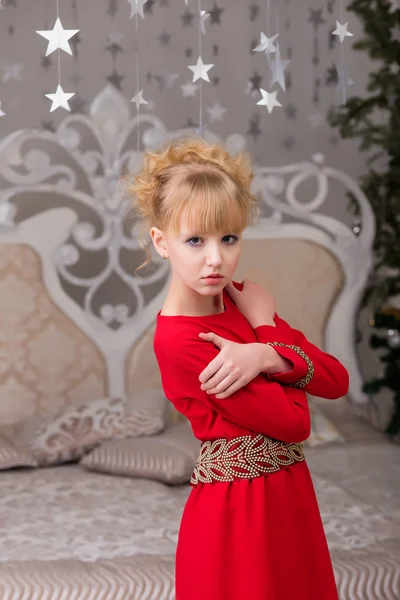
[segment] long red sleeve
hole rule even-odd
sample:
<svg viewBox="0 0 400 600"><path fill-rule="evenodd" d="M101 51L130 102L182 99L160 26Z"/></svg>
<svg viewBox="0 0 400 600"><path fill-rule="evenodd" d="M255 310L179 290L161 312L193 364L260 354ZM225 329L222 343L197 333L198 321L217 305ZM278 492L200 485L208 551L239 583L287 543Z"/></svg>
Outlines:
<svg viewBox="0 0 400 600"><path fill-rule="evenodd" d="M277 382L269 381L261 374L226 399L217 399L214 394L208 394L200 388L199 375L221 350L211 343L198 337L199 331L204 331L203 327L193 326L189 328L182 327L174 332L174 339L169 340L168 352L155 343L155 349L160 368L164 393L191 422L196 436L202 439L202 432L207 430L208 440L214 424L218 430L223 429L219 435L229 437L234 433L230 424L235 424L246 431L236 432L235 435L241 435L247 431L259 433L286 442L295 442L304 441L310 435L310 416L306 396L303 390L282 386Z"/></svg>
<svg viewBox="0 0 400 600"><path fill-rule="evenodd" d="M333 356L323 351L309 341L301 331L293 328L276 314L274 320L276 327L265 325L259 326L254 330L258 341L262 343L279 342L285 345L274 345L274 349L285 358L293 363L293 368L290 372L279 374L269 375L268 378L287 385L300 385L304 391L312 395L330 399L340 398L347 394L349 386L349 376L345 367ZM305 354L308 362L296 351L289 346L295 346ZM312 371L310 373L310 362Z"/></svg>

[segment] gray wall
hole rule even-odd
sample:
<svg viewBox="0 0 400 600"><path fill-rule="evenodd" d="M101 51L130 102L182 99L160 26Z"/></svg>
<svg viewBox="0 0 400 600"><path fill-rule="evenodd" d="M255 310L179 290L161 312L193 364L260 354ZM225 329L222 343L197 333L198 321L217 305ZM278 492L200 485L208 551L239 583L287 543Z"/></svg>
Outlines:
<svg viewBox="0 0 400 600"><path fill-rule="evenodd" d="M206 109L217 100L228 109L223 120L208 125L223 136L233 132L245 134L251 130L251 123L257 121L260 134L256 137L248 135L249 149L259 163L272 165L305 159L316 151L324 152L330 164L355 175L363 171L364 159L357 151L357 143L337 140L337 134L325 123L316 128L310 126L309 115L317 111L325 115L329 107L342 101L335 85L329 83L333 65L340 62L340 43L337 36L331 36L340 8L339 0L217 0L202 0L202 8L211 11L217 6L223 10L218 24L216 13L207 21L202 53L204 62L216 64L209 74L212 83L203 82L204 122L210 122ZM41 127L44 122L58 123L67 113L62 108L49 114L50 102L43 94L55 92L58 82L56 53L50 54L51 65L47 70L41 65L48 42L34 31L53 27L56 16L56 0L4 0L5 10L0 11L0 61L2 66L22 62L21 81L10 80L1 82L0 99L7 116L0 120L0 138L20 127ZM75 56L61 52L61 81L65 92L76 92L83 101L90 101L103 88L114 67L123 78L121 85L122 92L130 99L135 92L135 18L129 19L130 7L126 0L59 0L61 21L66 29L81 29L77 47L71 42ZM138 42L140 62L140 82L145 98L154 102L153 110L172 130L199 119L199 97L183 97L181 86L193 76L187 66L196 62L198 54L198 31L194 18L192 25L184 25L183 13L196 11L199 0L190 0L187 8L183 0L148 0L145 19L138 17ZM260 31L268 32L268 3L269 8L269 35L279 31L282 58L293 58L287 70L289 76L287 92L279 90L278 97L284 108L275 108L270 116L265 107L255 105L261 95L246 93L247 82L256 72L262 77L261 86L268 89L269 69L265 54L250 51L259 41ZM351 50L352 41L360 35L360 25L351 13L345 17L355 38L346 38L343 47L350 75L355 82L347 92L362 93L369 65L367 57ZM121 44L123 51L117 53L114 62L106 38L111 31L124 34ZM316 27L309 21L312 10L320 9L324 22ZM167 72L179 74L172 86L167 87L160 77ZM259 5L258 16L251 21L251 5ZM163 45L159 37L164 33L171 36L168 45ZM77 84L70 79L77 73L83 79ZM290 112L293 105L296 112L294 119ZM320 89L318 97L313 96L316 89Z"/></svg>
<svg viewBox="0 0 400 600"><path fill-rule="evenodd" d="M340 0L217 0L202 0L202 8L214 13L206 24L207 33L202 39L204 63L216 63L210 74L211 83L203 83L204 122L214 131L224 137L232 133L247 134L248 148L258 164L275 165L305 160L317 151L324 154L329 165L343 170L355 178L365 170L365 156L359 152L357 142L340 140L338 134L324 121L317 127L312 127L309 116L318 111L325 116L330 107L342 101L332 77L334 64L340 64L340 40L331 34L340 10ZM184 14L197 12L198 0L189 0L188 8L183 0L149 0L145 8L145 19L138 18L138 37L135 33L135 19L129 20L130 8L126 0L59 0L60 16L65 29L80 29L78 45L71 40L74 56L61 53L61 82L65 92L75 92L85 107L103 89L114 69L122 76L121 91L129 100L135 92L135 42L139 49L140 83L146 99L152 102L149 108L172 130L199 121L199 97L183 97L181 85L191 80L192 75L187 66L196 62L198 54L198 31L195 23L184 25L191 20ZM56 127L67 114L62 108L50 114L50 102L43 94L55 92L58 81L56 52L49 56L50 64L46 69L43 64L47 43L35 30L52 28L56 18L56 0L4 0L5 10L0 10L0 99L7 116L0 119L0 139L18 128ZM250 51L259 41L260 30L270 34L280 31L280 48L283 58L293 58L288 68L287 90L277 93L283 108L275 108L270 116L265 107L256 106L260 93L249 94L248 81L255 73L263 77L259 86L268 89L269 69L265 54ZM345 61L354 83L348 90L348 95L363 94L370 64L366 55L352 50L351 45L363 32L354 14L344 14L354 38L346 38L343 46ZM364 312L359 321L365 340L360 344L360 356L364 373L368 376L379 369L379 364L367 346L367 316ZM227 109L223 120L211 123L206 110L217 100ZM107 37L112 32L122 33L121 50L113 58ZM344 212L346 201L334 194L327 209L328 213ZM15 63L22 63L21 80L7 79L6 67ZM178 74L170 88L162 77L168 72ZM309 21L319 8L324 22L318 25ZM79 112L82 104L71 101L71 108ZM164 46L159 35L171 36ZM218 7L223 9L218 23Z"/></svg>

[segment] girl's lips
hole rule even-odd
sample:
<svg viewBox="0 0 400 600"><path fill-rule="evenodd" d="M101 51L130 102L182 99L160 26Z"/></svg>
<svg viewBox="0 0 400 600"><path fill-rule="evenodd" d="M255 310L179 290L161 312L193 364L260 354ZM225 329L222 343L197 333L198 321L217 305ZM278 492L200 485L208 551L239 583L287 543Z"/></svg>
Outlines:
<svg viewBox="0 0 400 600"><path fill-rule="evenodd" d="M203 278L203 281L208 284L214 284L219 283L224 279L221 275L221 277L207 277Z"/></svg>

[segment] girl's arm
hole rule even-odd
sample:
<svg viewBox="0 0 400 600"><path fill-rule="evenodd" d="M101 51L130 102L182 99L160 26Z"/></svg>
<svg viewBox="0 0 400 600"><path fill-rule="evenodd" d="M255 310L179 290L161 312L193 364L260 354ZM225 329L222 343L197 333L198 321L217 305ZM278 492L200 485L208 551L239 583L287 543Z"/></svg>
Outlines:
<svg viewBox="0 0 400 600"><path fill-rule="evenodd" d="M276 327L269 325L261 325L254 330L258 341L262 343L270 343L276 352L292 363L293 367L291 371L283 373L268 374L266 378L294 387L300 388L312 395L332 399L341 398L347 394L349 386L349 376L345 367L333 356L323 351L309 341L301 331L293 328L276 314L274 320Z"/></svg>
<svg viewBox="0 0 400 600"><path fill-rule="evenodd" d="M260 374L242 388L233 393L230 397L223 399L216 398L215 394L208 394L200 388L199 375L216 356L221 351L208 341L202 340L197 336L200 330L194 329L189 331L184 331L173 339L168 349L168 353L157 351L164 391L172 403L176 397L181 405L184 398L184 412L189 419L191 414L197 415L199 411L199 403L207 405L224 418L247 430L262 434L284 442L302 442L310 436L310 417L306 394L300 389L294 389L269 380Z"/></svg>

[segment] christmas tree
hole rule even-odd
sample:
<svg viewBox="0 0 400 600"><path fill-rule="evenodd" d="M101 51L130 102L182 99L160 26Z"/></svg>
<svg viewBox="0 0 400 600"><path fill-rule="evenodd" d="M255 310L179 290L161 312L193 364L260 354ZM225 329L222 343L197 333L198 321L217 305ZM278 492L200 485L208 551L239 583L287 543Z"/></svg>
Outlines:
<svg viewBox="0 0 400 600"><path fill-rule="evenodd" d="M384 331L384 335L372 334L370 346L387 350L380 358L384 366L382 375L365 384L364 389L368 394L374 394L385 387L392 391L395 405L393 415L386 429L388 435L394 435L400 431L400 312L398 302L400 295L400 6L399 0L355 0L347 6L348 11L355 13L363 24L364 36L353 44L354 49L368 52L371 62L366 98L352 97L330 114L331 125L338 127L343 138L359 138L360 150L368 152L367 166L369 171L361 178L360 184L370 202L376 217L376 237L374 243L374 267L363 303L371 307L370 325ZM353 201L351 205L357 217L357 206Z"/></svg>

